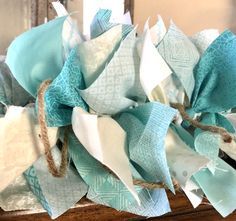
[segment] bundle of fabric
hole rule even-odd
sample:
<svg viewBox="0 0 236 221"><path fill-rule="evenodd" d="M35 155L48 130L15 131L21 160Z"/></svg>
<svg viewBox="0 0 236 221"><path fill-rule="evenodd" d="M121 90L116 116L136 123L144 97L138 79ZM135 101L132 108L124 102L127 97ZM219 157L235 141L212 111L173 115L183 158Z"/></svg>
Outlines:
<svg viewBox="0 0 236 221"><path fill-rule="evenodd" d="M236 37L230 30L219 34L218 30L205 30L191 37L186 36L172 21L167 31L161 16L152 28L146 23L142 36L137 36L135 27L129 23L123 24L121 19L115 23L110 22L112 14L110 10L101 10L95 15L91 28L91 39L85 41L69 15L60 17L24 33L14 40L8 49L6 63L1 63L0 101L1 105L0 144L0 203L4 209L28 209L37 200L53 219L59 216L85 196L94 202L147 217L160 216L170 211L166 190L174 191L181 188L193 205L197 207L205 196L224 218L236 209L235 197L236 171L223 159L228 158L236 159L236 146L234 137L236 125L236 116L234 112L236 105L236 93L234 89L236 80L236 65L234 61L236 48ZM12 208L9 198L15 194L10 194L9 188L16 184L25 186L24 200ZM222 154L228 157L221 158Z"/></svg>

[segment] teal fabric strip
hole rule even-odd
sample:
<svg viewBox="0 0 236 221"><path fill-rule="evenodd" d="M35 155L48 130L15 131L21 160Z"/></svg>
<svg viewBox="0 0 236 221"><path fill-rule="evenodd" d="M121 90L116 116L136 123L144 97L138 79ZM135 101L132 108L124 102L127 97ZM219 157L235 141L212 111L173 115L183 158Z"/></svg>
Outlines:
<svg viewBox="0 0 236 221"><path fill-rule="evenodd" d="M87 197L92 200L101 204L112 207L120 211L126 211L134 213L145 216L157 216L166 213L170 210L165 190L159 189L153 192L150 192L139 187L136 188L136 191L138 191L141 202L141 205L139 206L136 201L128 190L121 181L116 178L99 162L92 157L79 142L72 131L69 135L69 152L72 159L79 173L84 180L89 186L88 194ZM132 174L137 178L142 179L135 169L131 164Z"/></svg>
<svg viewBox="0 0 236 221"><path fill-rule="evenodd" d="M100 9L95 16L90 27L91 37L91 38L95 38L107 31L111 28L119 24L111 23L110 24L110 20L112 13L112 11L108 9ZM123 38L130 32L133 30L133 25L122 24L122 32Z"/></svg>
<svg viewBox="0 0 236 221"><path fill-rule="evenodd" d="M62 33L62 28L66 17L60 17L49 22L32 29L24 33L15 39L11 44L8 49L6 61L11 71L16 79L24 89L28 91L31 95L36 96L36 94L40 84L45 80L49 79L53 80L60 72L63 66L63 56Z"/></svg>
<svg viewBox="0 0 236 221"><path fill-rule="evenodd" d="M163 181L174 193L174 190L169 170L167 163L164 144L164 140L168 129L170 124L177 112L176 110L157 102L153 102L142 105L136 108L124 111L117 119L118 122L127 133L128 141L128 151L130 159L133 164L144 179L155 182L158 181Z"/></svg>
<svg viewBox="0 0 236 221"><path fill-rule="evenodd" d="M52 212L50 207L48 203L43 194L42 190L40 186L39 181L36 175L36 172L33 166L32 165L29 169L24 172L24 175L32 191L39 201L43 207L48 213L51 217L52 216Z"/></svg>
<svg viewBox="0 0 236 221"><path fill-rule="evenodd" d="M192 107L195 112L208 112L215 113L227 110L232 108L236 106L236 92L235 88L236 76L236 52L235 54L236 46L236 37L233 33L229 31L225 31L210 45L201 58L198 64L194 69L195 81L195 86L193 94L191 99Z"/></svg>
<svg viewBox="0 0 236 221"><path fill-rule="evenodd" d="M77 54L77 50L76 48L71 51L69 56L61 72L52 83L48 89L45 94L45 108L47 124L48 126L57 127L69 125L71 124L71 119L73 107L77 106L81 107L86 110L88 110L88 107L81 97L79 93L79 89L83 89L85 86L82 74L80 68L80 66Z"/></svg>

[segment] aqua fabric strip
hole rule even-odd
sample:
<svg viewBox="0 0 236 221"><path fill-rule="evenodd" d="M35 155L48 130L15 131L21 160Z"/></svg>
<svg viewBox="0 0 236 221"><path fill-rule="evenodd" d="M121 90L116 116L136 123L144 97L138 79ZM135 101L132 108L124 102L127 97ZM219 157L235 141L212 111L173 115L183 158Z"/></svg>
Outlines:
<svg viewBox="0 0 236 221"><path fill-rule="evenodd" d="M48 213L51 217L52 213L52 212L48 203L43 194L42 190L40 186L39 181L37 178L35 170L33 166L32 165L29 169L24 172L24 175L32 191L39 201L43 207Z"/></svg>
<svg viewBox="0 0 236 221"><path fill-rule="evenodd" d="M196 113L203 112L208 112L215 113L227 110L232 108L236 106L236 92L235 88L236 76L236 52L236 38L234 34L229 31L225 31L210 45L201 58L198 64L194 69L195 81L195 86L193 94L191 99L192 107Z"/></svg>
<svg viewBox="0 0 236 221"><path fill-rule="evenodd" d="M88 194L87 196L88 198L104 205L112 207L120 211L126 211L135 213L140 215L149 216L157 216L166 213L170 210L166 194L164 190L157 190L153 194L139 187L136 188L136 191L138 191L141 202L141 205L139 206L134 198L128 190L121 181L116 178L99 162L92 157L85 149L80 143L72 132L71 132L69 136L69 152L72 159L79 173L84 180L89 186ZM133 174L136 178L142 179L135 169L131 166Z"/></svg>
<svg viewBox="0 0 236 221"><path fill-rule="evenodd" d="M112 11L108 9L100 9L95 16L90 27L91 37L91 38L95 38L107 31L111 28L119 24L114 23L111 23L110 20L112 13ZM122 34L123 38L130 32L133 30L133 25L122 24Z"/></svg>
<svg viewBox="0 0 236 221"><path fill-rule="evenodd" d="M177 112L176 110L160 103L156 102L152 102L144 105L141 105L136 108L124 111L117 119L118 122L127 133L128 141L128 151L130 159L133 164L136 168L140 175L147 180L155 182L158 181L163 181L174 193L174 190L169 170L167 163L164 144L165 137L170 124Z"/></svg>
<svg viewBox="0 0 236 221"><path fill-rule="evenodd" d="M24 33L15 39L11 44L8 49L6 61L11 71L16 79L24 89L28 91L31 95L36 96L36 94L40 84L45 80L49 79L53 80L60 72L63 66L63 56L62 33L62 28L66 17L60 17L49 22L32 29Z"/></svg>
<svg viewBox="0 0 236 221"><path fill-rule="evenodd" d="M71 51L69 56L61 72L52 83L48 89L45 94L45 108L47 124L48 126L57 127L69 125L71 124L71 119L73 107L78 106L88 111L88 107L87 105L80 96L79 89L83 89L85 86L82 74L80 68L80 66L77 54L77 50L76 48Z"/></svg>

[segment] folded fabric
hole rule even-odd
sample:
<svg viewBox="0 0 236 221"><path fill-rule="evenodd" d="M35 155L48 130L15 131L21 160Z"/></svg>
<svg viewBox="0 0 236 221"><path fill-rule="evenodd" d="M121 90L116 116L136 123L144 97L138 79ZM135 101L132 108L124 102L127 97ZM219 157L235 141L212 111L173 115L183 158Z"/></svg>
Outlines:
<svg viewBox="0 0 236 221"><path fill-rule="evenodd" d="M31 95L36 96L37 90L40 84L45 80L49 79L53 80L60 72L63 66L63 55L62 34L62 30L64 22L67 17L60 17L49 22L32 29L24 33L15 39L11 44L8 49L6 61L12 73L16 79L24 89L28 91Z"/></svg>
<svg viewBox="0 0 236 221"><path fill-rule="evenodd" d="M133 165L145 180L155 182L159 181L164 182L173 192L174 190L166 158L165 148L164 146L165 138L169 125L177 112L176 110L169 107L156 102L145 104L133 109L127 110L119 115L116 119L121 126L126 131L128 139L128 149L129 157Z"/></svg>
<svg viewBox="0 0 236 221"><path fill-rule="evenodd" d="M67 16L67 17L63 25L62 35L64 52L64 57L65 61L67 59L69 55L71 50L79 44L83 42L84 41L81 33L79 32L77 24L77 19L76 21L73 17L73 14L69 15L68 14L67 9L66 11L65 6L58 1L56 2L52 2L52 4L59 18L60 17Z"/></svg>
<svg viewBox="0 0 236 221"><path fill-rule="evenodd" d="M169 167L172 175L174 179L178 181L178 182L182 187L186 187L187 182L188 182L195 173L206 167L210 160L205 157L200 155L186 145L178 136L172 129L169 129L165 140L165 147L168 164Z"/></svg>
<svg viewBox="0 0 236 221"><path fill-rule="evenodd" d="M236 209L235 199L236 195L235 185L236 181L236 173L235 169L230 166L225 162L219 158L218 159L217 164L219 169L216 170L214 175L207 169L199 171L198 173L194 175L194 177L202 189L204 193L209 201L220 214L224 217L228 216L231 213Z"/></svg>
<svg viewBox="0 0 236 221"><path fill-rule="evenodd" d="M20 106L24 106L28 104L29 103L34 101L34 98L23 89L15 79L12 74L8 67L5 63L5 58L4 58L0 60L0 114L5 114L5 110L6 106L11 105Z"/></svg>
<svg viewBox="0 0 236 221"><path fill-rule="evenodd" d="M108 9L100 9L96 14L94 17L90 27L91 38L95 38L107 31L111 28L119 24L115 23L111 23L110 20L112 15L112 11ZM133 27L132 25L128 24L123 24L122 27L122 36L125 37L128 33L132 31Z"/></svg>
<svg viewBox="0 0 236 221"><path fill-rule="evenodd" d="M150 33L153 44L157 47L158 45L163 39L166 34L167 30L166 31L166 27L162 18L159 14L158 16L158 20L156 24L154 26L150 28Z"/></svg>
<svg viewBox="0 0 236 221"><path fill-rule="evenodd" d="M78 54L86 86L87 87L88 87L97 79L113 56L119 45L121 41L122 37L122 25L118 25L113 27L98 37L80 44L78 46Z"/></svg>
<svg viewBox="0 0 236 221"><path fill-rule="evenodd" d="M137 201L140 204L139 198L135 190L133 185L133 181L128 158L125 152L126 148L126 133L119 125L115 120L108 116L100 116L88 113L77 107L73 109L72 120L72 127L75 134L81 143L92 156L99 161L113 172L121 180Z"/></svg>
<svg viewBox="0 0 236 221"><path fill-rule="evenodd" d="M77 53L76 48L71 51L69 56L63 67L61 72L51 84L47 90L45 94L45 109L47 124L49 126L59 127L71 124L71 119L73 108L77 106L81 107L86 110L88 109L86 104L81 97L79 93L79 89L84 89L84 82L82 74L80 69L80 65Z"/></svg>
<svg viewBox="0 0 236 221"><path fill-rule="evenodd" d="M219 30L215 29L207 29L202 31L201 31L190 37L190 39L194 44L197 48L201 56L209 46L219 35Z"/></svg>
<svg viewBox="0 0 236 221"><path fill-rule="evenodd" d="M194 70L195 82L195 86L192 98L191 97L192 109L196 112L208 112L215 113L227 110L232 108L236 106L236 94L234 82L236 81L236 65L234 61L236 58L235 47L236 49L236 38L234 34L229 31L225 31L210 45L201 58Z"/></svg>
<svg viewBox="0 0 236 221"><path fill-rule="evenodd" d="M140 81L143 88L146 94L150 101L157 100L158 98L164 103L166 99L164 93L162 94L158 94L157 96L153 96L153 90L158 91L154 89L160 85L162 81L172 74L172 72L169 67L165 61L156 49L152 41L151 36L151 30L150 32L148 25L148 21L145 25L144 35L142 38L142 49L140 67ZM159 97L156 99L154 98ZM160 98L165 97L162 99Z"/></svg>
<svg viewBox="0 0 236 221"><path fill-rule="evenodd" d="M1 179L0 186L0 191L7 187L13 180L19 176L37 160L42 153L44 153L44 147L41 141L40 135L40 130L35 113L33 107L28 107L24 108L22 107L10 106L7 111L5 117L0 118L0 175ZM57 128L49 128L48 131L50 144L53 145L57 142Z"/></svg>
<svg viewBox="0 0 236 221"><path fill-rule="evenodd" d="M203 132L202 130L198 129L194 132L195 138L195 146L196 150L204 154L209 158L212 158L213 161L211 165L208 165L211 172L214 172L214 167L217 166L216 164L218 157L219 149L220 149L227 153L231 158L236 159L236 144L234 140L233 139L231 143L228 143L224 142L220 134L214 134L207 132ZM201 121L203 124L220 126L221 127L225 128L229 133L233 134L235 133L235 129L232 121L232 123L231 124L230 118L227 117L227 115L209 113L201 115ZM196 147L200 147L200 149L198 148Z"/></svg>
<svg viewBox="0 0 236 221"><path fill-rule="evenodd" d="M87 185L83 181L77 172L70 165L68 169L66 176L62 178L53 177L48 170L45 156L40 157L24 174L34 194L35 194L42 205L47 211L53 220L54 219L61 215L77 203L87 192ZM57 163L60 161L60 150L55 146L52 150L53 157Z"/></svg>
<svg viewBox="0 0 236 221"><path fill-rule="evenodd" d="M234 185L233 185L236 181L236 173L235 169L230 166L225 162L219 158L216 163L217 167L213 175L210 170L206 168L201 170L195 174L193 176L195 180L201 188L207 198L217 211L224 217L228 215L233 212L236 208L235 201L236 193ZM182 128L181 130L177 130L184 142L191 145L192 148L194 148L194 138L187 132Z"/></svg>
<svg viewBox="0 0 236 221"><path fill-rule="evenodd" d="M188 97L190 100L194 87L195 80L194 79L193 70L199 59L199 53L197 49L193 43L189 39L179 28L178 29L172 21L171 24L166 34L162 40L157 47L159 52L173 70L175 74L179 79L182 85L183 86Z"/></svg>
<svg viewBox="0 0 236 221"><path fill-rule="evenodd" d="M136 48L135 49L136 37L135 39L136 32L134 29L124 40L117 51L114 55L109 64L105 68L98 78L88 88L84 90L79 90L82 97L92 110L100 114L108 114L110 115L115 114L129 107L145 102L146 98L145 94L140 83L139 74L139 57Z"/></svg>
<svg viewBox="0 0 236 221"><path fill-rule="evenodd" d="M22 175L18 177L11 183L11 184L2 191L0 193L0 207L5 211L28 210L33 210L42 211L43 209L41 205L30 189L29 185L28 184L23 175Z"/></svg>
<svg viewBox="0 0 236 221"><path fill-rule="evenodd" d="M104 205L112 207L120 211L125 211L134 213L140 215L152 217L156 216L161 215L170 211L168 200L166 195L165 190L161 189L149 191L140 187L136 187L136 190L139 194L139 198L141 203L140 207L132 195L120 180L115 177L100 163L90 155L77 139L73 133L69 133L69 152L72 159L79 173L82 177L84 181L88 184L89 188L87 198ZM132 173L135 178L142 179L138 172L130 165L132 169Z"/></svg>

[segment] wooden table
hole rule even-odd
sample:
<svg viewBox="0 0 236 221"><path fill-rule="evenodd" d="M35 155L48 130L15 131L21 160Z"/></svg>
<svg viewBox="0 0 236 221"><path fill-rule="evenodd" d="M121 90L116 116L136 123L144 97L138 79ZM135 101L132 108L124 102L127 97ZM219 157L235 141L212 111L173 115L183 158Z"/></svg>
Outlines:
<svg viewBox="0 0 236 221"><path fill-rule="evenodd" d="M113 209L104 206L98 205L90 201L85 198L81 200L81 202L77 204L75 208L71 209L61 216L55 221L134 221L139 220L180 221L195 221L199 220L204 221L217 221L222 220L229 221L236 220L236 213L231 214L230 216L224 219L216 212L212 206L205 204L200 205L197 209L193 209L187 198L181 193L178 193L175 197L172 193L168 193L169 198L172 210L172 212L165 215L165 216L154 218L149 218L149 219L128 213L123 212L119 212ZM0 211L0 221L49 221L51 220L45 212L39 213L35 211L22 211L6 212Z"/></svg>

